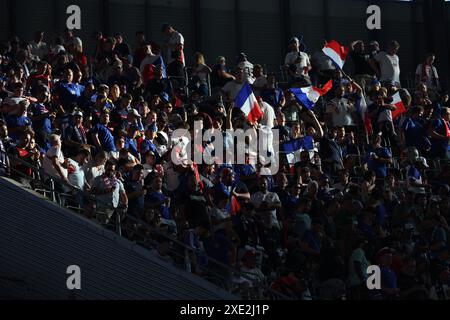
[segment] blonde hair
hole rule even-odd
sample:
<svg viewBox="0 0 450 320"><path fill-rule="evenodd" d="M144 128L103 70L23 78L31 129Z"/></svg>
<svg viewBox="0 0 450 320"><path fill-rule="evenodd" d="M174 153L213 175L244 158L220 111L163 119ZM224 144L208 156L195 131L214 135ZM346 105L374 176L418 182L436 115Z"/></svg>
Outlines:
<svg viewBox="0 0 450 320"><path fill-rule="evenodd" d="M205 64L205 60L204 55L200 52L196 52L194 56L195 63L199 65L201 64Z"/></svg>

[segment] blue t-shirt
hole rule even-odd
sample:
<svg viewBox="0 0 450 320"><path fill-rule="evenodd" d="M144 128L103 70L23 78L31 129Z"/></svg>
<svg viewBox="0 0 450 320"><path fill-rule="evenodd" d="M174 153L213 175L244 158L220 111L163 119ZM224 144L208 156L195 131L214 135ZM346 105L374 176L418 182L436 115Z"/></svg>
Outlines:
<svg viewBox="0 0 450 320"><path fill-rule="evenodd" d="M158 156L157 148L153 142L147 139L146 139L142 141L141 146L142 161L145 161L145 159L143 155L148 151L150 150L151 151L156 155L154 156Z"/></svg>
<svg viewBox="0 0 450 320"><path fill-rule="evenodd" d="M94 134L98 134L98 137L103 150L107 152L116 151L116 149L113 136L109 129L104 125L102 124L98 124L93 127L91 132Z"/></svg>
<svg viewBox="0 0 450 320"><path fill-rule="evenodd" d="M47 117L43 118L43 119L35 121L34 120L32 124L35 131L42 131L49 134L52 132L52 125L51 120ZM30 106L30 110L34 117L35 116L41 116L41 115L49 113L49 111L44 104L40 103L35 103Z"/></svg>
<svg viewBox="0 0 450 320"><path fill-rule="evenodd" d="M128 137L126 137L125 142L125 146L124 144L125 149L129 149L128 150L132 155L138 159L140 159L140 157L139 153L137 149L137 144L135 140Z"/></svg>
<svg viewBox="0 0 450 320"><path fill-rule="evenodd" d="M156 203L167 200L167 196L165 195L161 192L151 191L153 192L148 193L146 199L149 203ZM158 209L162 217L163 218L168 220L171 219L170 214L169 208L164 204L161 204Z"/></svg>
<svg viewBox="0 0 450 320"><path fill-rule="evenodd" d="M371 156L370 155L371 153L375 153L379 158L391 158L392 156L391 152L386 148L382 147L372 150L370 150L366 157L366 160L368 165L368 169L375 172L377 178L385 178L387 175L387 164L377 161L373 160Z"/></svg>
<svg viewBox="0 0 450 320"><path fill-rule="evenodd" d="M129 204L128 213L129 213L135 216L139 216L144 210L144 196L139 196L139 197L129 200ZM124 185L124 187L127 193L132 193L143 190L142 189L142 183L137 181L127 180Z"/></svg>
<svg viewBox="0 0 450 320"><path fill-rule="evenodd" d="M64 82L59 82L55 90L58 94L61 102L63 106L67 106L71 104L72 103L76 102L84 91L84 86L78 84L72 83L69 84Z"/></svg>
<svg viewBox="0 0 450 320"><path fill-rule="evenodd" d="M423 124L420 120L409 118L404 122L402 127L405 133L405 142L407 147L415 147L419 149L424 146L423 145L423 140L425 136L425 129Z"/></svg>
<svg viewBox="0 0 450 320"><path fill-rule="evenodd" d="M382 266L380 267L381 273L381 283L382 287L393 289L397 289L397 278L395 272L390 268L386 266Z"/></svg>
<svg viewBox="0 0 450 320"><path fill-rule="evenodd" d="M439 155L443 157L446 153L448 149L448 140L435 139L431 138L430 141L431 141L431 145L432 151L434 155ZM444 122L444 120L439 118L440 119L435 119L431 124L431 128L436 132L441 135L445 136L446 134L446 126Z"/></svg>

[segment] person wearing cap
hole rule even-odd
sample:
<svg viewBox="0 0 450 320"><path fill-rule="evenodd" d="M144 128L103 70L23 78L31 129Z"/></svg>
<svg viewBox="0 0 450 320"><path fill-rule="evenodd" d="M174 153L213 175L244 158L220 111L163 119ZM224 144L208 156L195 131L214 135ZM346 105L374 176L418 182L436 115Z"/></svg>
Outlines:
<svg viewBox="0 0 450 320"><path fill-rule="evenodd" d="M144 132L144 139L141 143L140 146L140 150L142 155L146 153L148 151L152 151L156 157L157 153L158 155L157 149L155 144L155 140L158 133L158 129L156 123L151 123L153 124L148 125ZM140 158L145 159L145 156Z"/></svg>
<svg viewBox="0 0 450 320"><path fill-rule="evenodd" d="M181 61L184 67L185 64L184 51L184 38L182 34L173 28L173 26L167 23L162 26L162 30L161 30L165 37L164 42L164 46L167 50L166 55L167 62L170 63L174 60L174 52L179 52L180 61Z"/></svg>
<svg viewBox="0 0 450 320"><path fill-rule="evenodd" d="M422 171L429 168L429 167L425 158L420 156L414 159L411 159L411 164L406 167L406 178L407 186L408 190L417 193L425 193L425 189L431 187L430 185L424 182L422 175Z"/></svg>
<svg viewBox="0 0 450 320"><path fill-rule="evenodd" d="M446 159L450 159L450 149L449 145L450 137L450 108L446 107L442 107L440 116L433 120L428 130L428 134L430 135L431 149L431 153L434 158Z"/></svg>
<svg viewBox="0 0 450 320"><path fill-rule="evenodd" d="M300 51L300 42L297 37L293 37L289 43L290 52L287 53L285 59L285 67L292 79L290 80L295 82L309 78L308 74L311 69L311 65L309 57L305 52Z"/></svg>
<svg viewBox="0 0 450 320"><path fill-rule="evenodd" d="M371 61L371 65L374 70L379 77L379 79L383 84L392 81L396 81L400 87L400 67L399 58L397 54L400 47L399 43L396 41L391 41L386 52L384 51L379 52Z"/></svg>
<svg viewBox="0 0 450 320"><path fill-rule="evenodd" d="M142 118L138 110L134 108L130 108L128 111L127 116L127 128L131 127L129 126L134 126L137 128L138 132L139 133L144 131L144 126L142 122Z"/></svg>

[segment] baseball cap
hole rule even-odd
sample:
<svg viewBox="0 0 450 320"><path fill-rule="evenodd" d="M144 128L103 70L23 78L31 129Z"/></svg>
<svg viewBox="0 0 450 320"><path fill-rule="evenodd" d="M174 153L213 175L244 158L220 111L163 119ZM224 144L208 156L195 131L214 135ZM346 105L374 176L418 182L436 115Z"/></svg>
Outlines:
<svg viewBox="0 0 450 320"><path fill-rule="evenodd" d="M369 46L376 46L374 45L379 46L379 43L378 42L373 40L374 41L371 41L369 42Z"/></svg>
<svg viewBox="0 0 450 320"><path fill-rule="evenodd" d="M83 117L83 113L81 111L77 111L73 113L73 116L76 117L76 116Z"/></svg>
<svg viewBox="0 0 450 320"><path fill-rule="evenodd" d="M292 37L290 40L290 42L294 42L298 43L301 41L296 37Z"/></svg>
<svg viewBox="0 0 450 320"><path fill-rule="evenodd" d="M371 85L381 85L381 82L379 80L375 79L371 82Z"/></svg>

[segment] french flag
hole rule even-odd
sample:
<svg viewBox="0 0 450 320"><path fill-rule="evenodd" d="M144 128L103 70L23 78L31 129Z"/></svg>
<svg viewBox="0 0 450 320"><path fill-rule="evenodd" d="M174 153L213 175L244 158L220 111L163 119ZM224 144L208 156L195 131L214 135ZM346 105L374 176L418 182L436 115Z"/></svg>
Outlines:
<svg viewBox="0 0 450 320"><path fill-rule="evenodd" d="M398 92L392 96L392 100L391 104L395 106L397 108L393 111L392 112L392 119L394 120L400 116L401 115L407 112L406 108L400 96L400 93Z"/></svg>
<svg viewBox="0 0 450 320"><path fill-rule="evenodd" d="M300 161L300 153L303 151L312 151L314 148L314 141L312 136L304 136L306 137L296 139L282 144L282 149L286 156L289 163L290 164L294 164Z"/></svg>
<svg viewBox="0 0 450 320"><path fill-rule="evenodd" d="M331 42L326 43L325 47L322 50L323 53L333 60L334 63L341 69L342 69L349 51L349 48L341 45L336 41L334 40L329 41Z"/></svg>
<svg viewBox="0 0 450 320"><path fill-rule="evenodd" d="M253 123L257 122L263 115L263 113L255 96L251 88L249 83L245 83L237 96L235 100L235 107L241 109L247 117L250 122Z"/></svg>
<svg viewBox="0 0 450 320"><path fill-rule="evenodd" d="M297 101L308 109L311 110L314 108L315 104L321 96L325 95L331 88L332 88L333 84L331 80L325 84L322 88L313 87L313 86L301 88L291 88L290 90L295 96Z"/></svg>
<svg viewBox="0 0 450 320"><path fill-rule="evenodd" d="M150 80L154 79L155 77L155 70L158 66L161 70L162 76L162 78L167 78L167 76L166 67L163 59L160 55L152 64L149 64L145 66L143 71L142 76L144 83L146 83Z"/></svg>

